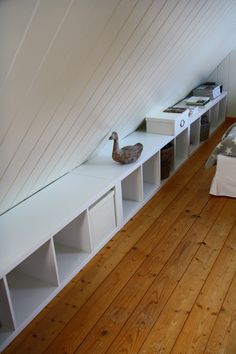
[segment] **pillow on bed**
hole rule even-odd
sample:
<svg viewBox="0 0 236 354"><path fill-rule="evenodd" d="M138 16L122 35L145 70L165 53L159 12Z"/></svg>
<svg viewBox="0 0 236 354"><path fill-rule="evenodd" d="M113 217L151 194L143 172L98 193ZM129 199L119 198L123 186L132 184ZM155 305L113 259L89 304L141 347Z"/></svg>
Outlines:
<svg viewBox="0 0 236 354"><path fill-rule="evenodd" d="M206 169L216 164L217 160L217 156L220 154L227 156L231 156L236 157L236 124L233 124L224 134L221 141L215 148L209 157L205 165Z"/></svg>

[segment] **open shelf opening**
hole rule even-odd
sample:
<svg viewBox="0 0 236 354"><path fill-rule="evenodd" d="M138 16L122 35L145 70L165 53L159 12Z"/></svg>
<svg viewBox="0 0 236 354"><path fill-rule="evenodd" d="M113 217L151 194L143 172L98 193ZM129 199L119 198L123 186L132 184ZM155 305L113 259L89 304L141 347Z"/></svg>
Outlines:
<svg viewBox="0 0 236 354"><path fill-rule="evenodd" d="M92 250L91 243L89 236L88 216L86 210L65 227L58 233L53 237L55 248L58 269L59 277L60 281L63 282L81 266L85 262Z"/></svg>
<svg viewBox="0 0 236 354"><path fill-rule="evenodd" d="M153 195L160 185L160 153L158 152L144 163L143 166L143 188L144 200L148 199L149 197Z"/></svg>
<svg viewBox="0 0 236 354"><path fill-rule="evenodd" d="M23 324L25 320L29 318L34 314L36 309L43 304L58 286L58 282L55 261L52 244L48 241L11 271L11 272L7 274L7 281L15 317L16 323L18 325Z"/></svg>
<svg viewBox="0 0 236 354"><path fill-rule="evenodd" d="M142 174L141 167L140 167L134 171L124 179L121 182L122 197L123 211L123 216L124 220L126 220L135 213L138 209L140 205L143 200L143 187Z"/></svg>

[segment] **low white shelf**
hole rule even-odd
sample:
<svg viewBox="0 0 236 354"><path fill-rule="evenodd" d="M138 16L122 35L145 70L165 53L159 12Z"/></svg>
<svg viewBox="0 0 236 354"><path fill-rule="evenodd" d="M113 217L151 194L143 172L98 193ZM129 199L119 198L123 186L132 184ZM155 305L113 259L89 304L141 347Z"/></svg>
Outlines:
<svg viewBox="0 0 236 354"><path fill-rule="evenodd" d="M140 159L131 165L120 165L111 159L112 141L108 143L98 155L6 213L0 217L0 228L1 232L0 245L0 351L4 348L100 249L156 192L162 186L161 175L161 149L171 142L174 147L174 155L171 168L171 174L177 169L200 144L200 119L203 114L208 114L212 132L225 120L226 98L225 92L221 96L211 102L188 119L176 135L161 135L138 131L131 134L120 142L121 146L134 144L138 142L142 143L144 148Z"/></svg>

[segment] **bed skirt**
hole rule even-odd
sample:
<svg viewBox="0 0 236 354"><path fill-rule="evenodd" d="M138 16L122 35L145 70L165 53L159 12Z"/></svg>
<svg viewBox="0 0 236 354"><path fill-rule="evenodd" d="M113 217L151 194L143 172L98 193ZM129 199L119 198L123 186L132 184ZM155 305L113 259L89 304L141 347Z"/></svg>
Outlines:
<svg viewBox="0 0 236 354"><path fill-rule="evenodd" d="M210 194L216 195L219 196L224 196L235 197L236 199L236 159L235 157L231 157L220 155L218 155L217 160L216 172L212 182L210 190Z"/></svg>

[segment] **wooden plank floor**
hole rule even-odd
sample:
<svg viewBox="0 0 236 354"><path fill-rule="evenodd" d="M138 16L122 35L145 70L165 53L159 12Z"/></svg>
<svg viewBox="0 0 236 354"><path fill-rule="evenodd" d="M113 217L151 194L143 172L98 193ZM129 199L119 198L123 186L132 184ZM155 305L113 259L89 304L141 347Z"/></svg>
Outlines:
<svg viewBox="0 0 236 354"><path fill-rule="evenodd" d="M228 126L229 122L223 125L187 162L165 185L155 196L97 255L9 346L3 353L29 354L46 353L84 353L88 354L117 353L183 353L232 354L236 353L236 205L236 199L210 196L208 192L215 168L204 170L204 163L212 149Z"/></svg>

